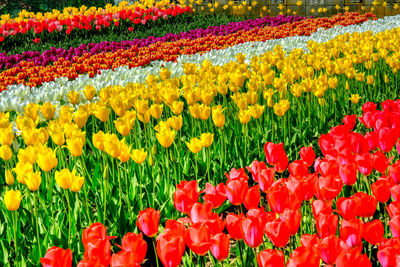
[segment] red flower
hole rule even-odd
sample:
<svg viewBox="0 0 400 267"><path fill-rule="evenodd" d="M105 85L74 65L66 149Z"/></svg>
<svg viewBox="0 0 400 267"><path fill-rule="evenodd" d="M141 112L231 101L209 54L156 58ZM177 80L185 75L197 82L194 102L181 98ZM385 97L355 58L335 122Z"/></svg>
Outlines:
<svg viewBox="0 0 400 267"><path fill-rule="evenodd" d="M195 253L199 255L205 255L208 251L210 249L212 240L211 239L211 234L209 229L207 225L203 223L196 223L192 225L185 231L185 237L184 237L186 245Z"/></svg>
<svg viewBox="0 0 400 267"><path fill-rule="evenodd" d="M311 166L313 163L315 159L316 155L312 147L312 146L308 147L304 147L300 149L300 156L301 160L306 163L307 166Z"/></svg>
<svg viewBox="0 0 400 267"><path fill-rule="evenodd" d="M213 208L217 208L221 206L225 201L227 198L225 184L221 183L215 187L208 183L206 183L205 194L203 198L206 202L211 204Z"/></svg>
<svg viewBox="0 0 400 267"><path fill-rule="evenodd" d="M363 238L369 243L373 245L375 245L381 242L383 238L384 234L384 227L381 221L377 219L373 220L375 221L365 223L363 227Z"/></svg>
<svg viewBox="0 0 400 267"><path fill-rule="evenodd" d="M280 218L285 222L289 229L290 235L291 236L295 235L298 231L301 221L301 214L300 209L294 209L296 210L289 209L285 209L283 213L281 215L280 213Z"/></svg>
<svg viewBox="0 0 400 267"><path fill-rule="evenodd" d="M265 232L267 236L276 247L284 247L288 243L290 235L290 230L286 223L282 220L279 217L279 219L266 223L265 228Z"/></svg>
<svg viewBox="0 0 400 267"><path fill-rule="evenodd" d="M211 246L210 250L213 256L219 261L224 260L229 256L229 249L230 237L227 235L223 233L219 233L213 237Z"/></svg>
<svg viewBox="0 0 400 267"><path fill-rule="evenodd" d="M137 225L142 232L146 235L150 237L151 237L155 236L158 232L160 213L160 211L157 211L152 208L147 208L147 209L143 211L139 211L139 214L137 220Z"/></svg>
<svg viewBox="0 0 400 267"><path fill-rule="evenodd" d="M289 260L287 264L287 267L317 267L321 265L319 265L320 257L320 253L318 249L314 246L309 247L305 247L301 246L296 248L291 255Z"/></svg>
<svg viewBox="0 0 400 267"><path fill-rule="evenodd" d="M393 237L400 237L400 215L396 215L388 223L391 229L391 230Z"/></svg>
<svg viewBox="0 0 400 267"><path fill-rule="evenodd" d="M193 205L197 202L199 197L199 193L197 191L197 182L198 181L195 180L191 181L183 181L179 184L177 185L177 189L174 193L173 198L175 208L179 211L183 213L189 213L190 210Z"/></svg>
<svg viewBox="0 0 400 267"><path fill-rule="evenodd" d="M32 41L37 44L40 42L40 38L36 37L38 38L33 39Z"/></svg>
<svg viewBox="0 0 400 267"><path fill-rule="evenodd" d="M300 160L296 160L289 164L288 170L289 170L290 175L295 177L299 179L300 178L308 175L308 167L304 162Z"/></svg>
<svg viewBox="0 0 400 267"><path fill-rule="evenodd" d="M196 203L192 208L190 212L190 218L193 223L202 223L206 224L209 228L211 234L214 235L220 232L222 232L225 226L224 222L216 213L212 212L212 208L211 204L208 204Z"/></svg>
<svg viewBox="0 0 400 267"><path fill-rule="evenodd" d="M337 230L338 224L338 216L333 214L328 215L322 214L320 214L315 218L316 222L316 227L318 234L321 238L323 238L330 235L335 235Z"/></svg>
<svg viewBox="0 0 400 267"><path fill-rule="evenodd" d="M346 115L342 120L344 124L344 125L348 131L352 131L356 123L356 115Z"/></svg>
<svg viewBox="0 0 400 267"><path fill-rule="evenodd" d="M388 181L384 179L378 179L376 182L371 185L371 189L373 194L377 200L378 201L382 203L384 203L388 201L391 195L390 192L390 185Z"/></svg>
<svg viewBox="0 0 400 267"><path fill-rule="evenodd" d="M259 185L255 185L248 190L244 200L244 204L246 208L246 209L251 210L249 209L257 208L260 202L260 192Z"/></svg>
<svg viewBox="0 0 400 267"><path fill-rule="evenodd" d="M169 230L165 230L164 232L160 234L157 238L157 254L161 261L165 267L175 267L180 265L185 248L185 244L184 239L180 236L175 234Z"/></svg>
<svg viewBox="0 0 400 267"><path fill-rule="evenodd" d="M356 217L358 208L360 204L357 198L347 198L341 197L337 200L336 204L337 210L336 210L345 220L349 220L354 218Z"/></svg>
<svg viewBox="0 0 400 267"><path fill-rule="evenodd" d="M229 213L226 217L226 227L230 236L234 239L236 240L240 240L244 238L243 237L241 230L241 222L244 217L244 214L237 215L233 213Z"/></svg>
<svg viewBox="0 0 400 267"><path fill-rule="evenodd" d="M334 235L330 235L322 239L319 246L321 251L321 258L325 263L330 264L334 264L339 254L341 253L342 249L340 245L340 239Z"/></svg>
<svg viewBox="0 0 400 267"><path fill-rule="evenodd" d="M377 199L376 201L375 197L369 195L363 192L358 192L351 197L356 198L360 199L359 200L359 203L362 203L362 205L360 205L357 211L357 216L364 217L371 217L375 213L377 204Z"/></svg>
<svg viewBox="0 0 400 267"><path fill-rule="evenodd" d="M285 209L289 207L290 195L289 197L290 193L288 189L285 185L282 185L276 184L269 189L267 195L268 204L270 205L271 210L278 213L282 213Z"/></svg>
<svg viewBox="0 0 400 267"><path fill-rule="evenodd" d="M244 240L247 245L253 248L260 246L263 241L263 237L264 233L263 228L262 221L260 218L246 217L241 220L240 224L241 234L242 235Z"/></svg>
<svg viewBox="0 0 400 267"><path fill-rule="evenodd" d="M114 237L108 237L106 229L101 223L96 222L87 228L83 230L82 237L82 242L85 249L84 256L84 262L88 264L95 264L103 266L107 266L110 264L111 254L111 245L109 239Z"/></svg>
<svg viewBox="0 0 400 267"><path fill-rule="evenodd" d="M273 184L274 180L275 172L274 168L268 168L260 171L258 178L258 182L261 190L265 193L269 190L270 186Z"/></svg>
<svg viewBox="0 0 400 267"><path fill-rule="evenodd" d="M49 248L46 253L44 257L45 258L40 258L40 261L43 267L71 267L72 265L72 252L69 248L65 250L61 248L53 246L54 247Z"/></svg>
<svg viewBox="0 0 400 267"><path fill-rule="evenodd" d="M241 205L243 202L246 195L248 189L248 185L247 180L242 179L240 180L231 180L227 182L226 187L226 194L230 202L234 205Z"/></svg>
<svg viewBox="0 0 400 267"><path fill-rule="evenodd" d="M285 152L283 147L283 143L278 144L270 143L272 142L268 142L264 145L264 149L268 165L269 164L275 166L275 170L279 172L283 172L286 168L288 164L288 158L286 152Z"/></svg>
<svg viewBox="0 0 400 267"><path fill-rule="evenodd" d="M138 234L131 233L127 233L122 240L122 244L121 251L117 253L112 255L111 262L111 266L123 266L127 265L132 266L136 266L134 265L140 266L140 264L144 259L146 255L147 249L147 243L143 239L142 233Z"/></svg>
<svg viewBox="0 0 400 267"><path fill-rule="evenodd" d="M270 266L279 267L283 267L285 266L284 255L282 251L276 250L268 249L260 252L257 256L257 262L260 267L266 267Z"/></svg>

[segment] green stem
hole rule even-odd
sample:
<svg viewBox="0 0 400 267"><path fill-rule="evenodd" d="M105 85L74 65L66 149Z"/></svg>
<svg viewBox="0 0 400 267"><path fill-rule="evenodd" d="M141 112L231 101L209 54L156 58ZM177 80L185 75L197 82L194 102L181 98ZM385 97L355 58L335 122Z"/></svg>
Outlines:
<svg viewBox="0 0 400 267"><path fill-rule="evenodd" d="M66 196L68 208L68 227L69 225L68 230L68 248L70 245L70 238L71 234L70 236L71 228L71 208L69 198L69 194L67 190L64 191Z"/></svg>
<svg viewBox="0 0 400 267"><path fill-rule="evenodd" d="M18 251L17 234L17 227L16 218L17 214L16 216L17 211L13 211L11 212L12 214L13 225L14 235L14 243L16 258L17 260L18 255Z"/></svg>
<svg viewBox="0 0 400 267"><path fill-rule="evenodd" d="M39 255L41 255L42 257L41 248L39 235L38 220L37 212L36 199L36 195L37 194L33 193L34 197L34 213L36 224L37 244L38 242Z"/></svg>
<svg viewBox="0 0 400 267"><path fill-rule="evenodd" d="M152 241L153 244L155 256L156 263L157 267L159 267L158 257L157 254L156 244L156 240L157 239L153 238L153 243Z"/></svg>

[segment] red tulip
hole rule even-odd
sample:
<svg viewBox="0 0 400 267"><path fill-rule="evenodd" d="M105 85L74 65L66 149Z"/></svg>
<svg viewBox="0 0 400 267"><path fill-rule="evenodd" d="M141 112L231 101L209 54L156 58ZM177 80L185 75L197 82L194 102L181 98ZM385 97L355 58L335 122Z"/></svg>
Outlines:
<svg viewBox="0 0 400 267"><path fill-rule="evenodd" d="M268 222L270 222L276 219L276 214L273 212L265 212L264 208L262 207L260 208L255 208L248 210L248 211L246 215L247 217L260 218L262 222L263 226L264 225Z"/></svg>
<svg viewBox="0 0 400 267"><path fill-rule="evenodd" d="M356 224L352 223L348 225L345 224L346 220L343 220L340 229L340 237L350 249L358 246L362 243L362 238L363 228L361 224Z"/></svg>
<svg viewBox="0 0 400 267"><path fill-rule="evenodd" d="M379 129L379 140L378 145L380 149L384 152L390 152L393 148L398 138L398 136L395 132L395 130L387 127L386 127Z"/></svg>
<svg viewBox="0 0 400 267"><path fill-rule="evenodd" d="M222 232L225 227L225 224L223 220L216 213L212 212L212 208L211 204L206 204L196 203L192 208L190 212L190 218L193 223L203 223L207 225L209 229L211 235L214 235L218 233Z"/></svg>
<svg viewBox="0 0 400 267"><path fill-rule="evenodd" d="M251 166L246 167L247 170L251 172L253 180L256 182L259 182L259 175L262 170L267 169L265 162L260 162L256 160L252 162Z"/></svg>
<svg viewBox="0 0 400 267"><path fill-rule="evenodd" d="M206 202L211 204L213 208L217 208L221 206L225 201L227 198L225 184L221 183L215 187L208 183L206 183L205 194L203 198Z"/></svg>
<svg viewBox="0 0 400 267"><path fill-rule="evenodd" d="M357 167L360 173L361 173L365 176L369 176L372 173L373 169L373 163L371 157L369 153L365 153L361 155L356 155L356 159L355 159Z"/></svg>
<svg viewBox="0 0 400 267"><path fill-rule="evenodd" d="M260 202L260 190L259 185L256 185L248 189L247 193L244 200L244 204L246 208L246 209L251 210L249 209L257 208Z"/></svg>
<svg viewBox="0 0 400 267"><path fill-rule="evenodd" d="M356 198L358 198L359 203L362 203L362 205L360 205L358 209L357 216L364 217L371 217L375 213L377 204L377 199L376 201L375 197L369 195L363 192L357 192L351 197Z"/></svg>
<svg viewBox="0 0 400 267"><path fill-rule="evenodd" d="M386 171L390 164L390 160L391 162L392 158L386 158L385 154L381 151L379 150L373 154L372 155L373 167L382 174L384 175Z"/></svg>
<svg viewBox="0 0 400 267"><path fill-rule="evenodd" d="M283 213L281 215L280 213L280 218L285 222L289 229L290 236L291 236L295 235L298 231L301 221L301 214L300 209L290 210L292 209L285 209Z"/></svg>
<svg viewBox="0 0 400 267"><path fill-rule="evenodd" d="M377 132L373 131L365 134L365 137L369 145L369 150L375 150L378 146L379 136Z"/></svg>
<svg viewBox="0 0 400 267"><path fill-rule="evenodd" d="M356 123L356 115L346 115L342 120L344 124L344 125L348 131L352 131L353 130Z"/></svg>
<svg viewBox="0 0 400 267"><path fill-rule="evenodd" d="M197 191L197 182L198 181L195 180L191 181L183 181L179 184L177 185L177 189L174 193L173 198L174 205L177 210L183 213L187 214L190 210L193 205L193 204L197 202L199 197L199 193Z"/></svg>
<svg viewBox="0 0 400 267"><path fill-rule="evenodd" d="M157 211L152 208L147 208L147 209L143 211L139 211L139 214L137 220L137 225L142 232L146 235L150 237L156 236L158 232L160 213L160 211Z"/></svg>
<svg viewBox="0 0 400 267"><path fill-rule="evenodd" d="M301 238L300 239L301 246L306 247L315 246L319 247L320 243L320 239L317 234L309 235L311 234L303 234Z"/></svg>
<svg viewBox="0 0 400 267"><path fill-rule="evenodd" d="M396 184L400 184L400 160L398 160L388 168L388 174L393 180Z"/></svg>
<svg viewBox="0 0 400 267"><path fill-rule="evenodd" d="M330 235L322 239L319 248L320 246L321 254L321 258L325 263L330 264L334 264L339 254L341 254L342 250L342 249L340 245L340 239L334 235Z"/></svg>
<svg viewBox="0 0 400 267"><path fill-rule="evenodd" d="M339 174L341 179L346 185L351 186L355 184L357 180L357 169L355 165L356 164L351 163L350 164L342 165L340 165L339 170Z"/></svg>
<svg viewBox="0 0 400 267"><path fill-rule="evenodd" d="M248 175L246 173L244 168L237 169L233 168L232 167L229 174L225 173L225 174L228 179L228 181L237 180L248 180Z"/></svg>
<svg viewBox="0 0 400 267"><path fill-rule="evenodd" d="M246 195L248 189L248 185L247 180L241 179L243 180L232 180L227 182L226 187L226 194L230 202L234 205L241 205L243 202Z"/></svg>
<svg viewBox="0 0 400 267"><path fill-rule="evenodd" d="M365 113L369 111L376 111L377 109L377 104L376 104L372 102L365 102L367 103L363 104L362 109L363 113Z"/></svg>
<svg viewBox="0 0 400 267"><path fill-rule="evenodd" d="M46 253L44 257L45 258L40 258L40 261L43 267L71 267L72 265L72 252L69 248L65 250L61 248L53 246L54 247L49 248Z"/></svg>
<svg viewBox="0 0 400 267"><path fill-rule="evenodd" d="M276 247L284 247L288 243L290 235L290 230L286 223L282 220L279 217L279 219L266 223L265 228L265 232L267 236Z"/></svg>
<svg viewBox="0 0 400 267"><path fill-rule="evenodd" d="M278 267L283 267L285 266L284 255L282 251L278 250L267 249L260 252L257 256L257 262L260 267L267 267L271 266Z"/></svg>
<svg viewBox="0 0 400 267"><path fill-rule="evenodd" d="M328 201L318 200L313 200L312 203L312 209L314 217L317 218L318 215L321 214L329 215L332 214L332 208L333 202L332 200Z"/></svg>
<svg viewBox="0 0 400 267"><path fill-rule="evenodd" d="M377 219L373 220L375 221L365 223L363 227L363 238L369 243L373 245L375 245L381 242L383 238L384 234L384 227L381 221Z"/></svg>
<svg viewBox="0 0 400 267"><path fill-rule="evenodd" d="M306 163L307 166L311 166L313 163L315 159L316 155L312 147L312 146L308 147L304 147L300 149L300 156L301 160Z"/></svg>
<svg viewBox="0 0 400 267"><path fill-rule="evenodd" d="M264 233L263 228L262 221L260 218L246 217L241 220L240 224L241 234L242 235L245 242L248 246L255 248L259 246L260 246L263 241L263 237Z"/></svg>
<svg viewBox="0 0 400 267"><path fill-rule="evenodd" d="M349 220L354 218L356 217L358 208L360 204L356 198L347 198L341 197L337 200L336 204L337 210L336 210L345 220Z"/></svg>
<svg viewBox="0 0 400 267"><path fill-rule="evenodd" d="M316 223L316 227L318 235L322 238L327 237L325 236L335 235L337 230L338 224L338 216L333 214L327 215L323 214L319 214L316 218L315 216Z"/></svg>
<svg viewBox="0 0 400 267"><path fill-rule="evenodd" d="M283 212L285 209L289 207L289 194L290 194L288 189L285 185L281 185L277 184L276 185L271 187L267 193L267 197L268 203L269 204L272 211L279 213Z"/></svg>
<svg viewBox="0 0 400 267"><path fill-rule="evenodd" d="M229 256L229 251L230 237L227 235L223 233L219 233L213 237L211 246L210 250L213 256L219 261L224 260Z"/></svg>
<svg viewBox="0 0 400 267"><path fill-rule="evenodd" d="M267 192L272 184L273 184L275 175L275 171L274 168L268 168L260 171L258 178L258 182L261 190L262 191L265 193L267 193Z"/></svg>
<svg viewBox="0 0 400 267"><path fill-rule="evenodd" d="M241 230L241 222L244 217L244 214L237 215L232 213L229 213L226 217L226 227L230 236L234 239L237 240L241 240L243 237Z"/></svg>
<svg viewBox="0 0 400 267"><path fill-rule="evenodd" d="M195 253L202 256L206 254L210 248L212 243L210 230L209 229L207 225L203 223L195 223L190 226L185 232L185 242L188 247Z"/></svg>
<svg viewBox="0 0 400 267"><path fill-rule="evenodd" d="M331 200L338 196L343 186L343 182L336 176L327 176L325 177L321 176L316 180L315 187L316 196L318 199L327 200Z"/></svg>
<svg viewBox="0 0 400 267"><path fill-rule="evenodd" d="M366 254L362 255L361 255L360 251L356 250L350 250L345 253L341 253L337 258L335 262L335 266L338 267L358 266L363 267L372 267L372 265L367 255Z"/></svg>
<svg viewBox="0 0 400 267"><path fill-rule="evenodd" d="M285 152L283 147L283 143L278 144L270 143L272 142L267 142L264 146L265 156L266 154L267 163L274 166L276 171L281 172L283 172L286 168L288 164L288 158L286 152Z"/></svg>
<svg viewBox="0 0 400 267"><path fill-rule="evenodd" d="M395 202L400 201L400 185L392 185L394 186L390 187L390 191L391 195L392 198Z"/></svg>
<svg viewBox="0 0 400 267"><path fill-rule="evenodd" d="M167 229L168 230L175 235L181 236L183 238L184 236L185 228L183 224L175 220L169 219L165 222L165 224L164 233Z"/></svg>
<svg viewBox="0 0 400 267"><path fill-rule="evenodd" d="M309 247L305 247L301 246L296 248L290 256L290 258L287 264L287 267L319 267L320 259L320 254L319 250L315 247L313 246Z"/></svg>
<svg viewBox="0 0 400 267"><path fill-rule="evenodd" d="M391 202L386 208L388 213L390 217L391 218L396 217L394 216L400 215L400 201L393 201L395 202Z"/></svg>
<svg viewBox="0 0 400 267"><path fill-rule="evenodd" d="M298 177L298 178L303 177L308 175L308 167L304 162L300 160L296 160L289 164L288 169L289 172L291 176Z"/></svg>
<svg viewBox="0 0 400 267"><path fill-rule="evenodd" d="M376 182L371 185L371 189L373 194L377 200L378 201L382 203L384 203L388 201L391 195L390 194L390 185L388 181L383 179L378 179Z"/></svg>
<svg viewBox="0 0 400 267"><path fill-rule="evenodd" d="M173 234L170 230L166 230L157 237L157 254L164 266L165 267L175 267L180 265L185 248L185 244L184 240L181 236Z"/></svg>
<svg viewBox="0 0 400 267"><path fill-rule="evenodd" d="M117 253L112 255L111 259L111 263L110 266L113 267L129 266L136 267L140 267L140 263L137 262L136 259L135 253L128 251L122 250Z"/></svg>
<svg viewBox="0 0 400 267"><path fill-rule="evenodd" d="M106 229L102 224L97 222L93 224L87 228L83 230L82 237L82 242L85 250L84 255L85 263L92 264L103 265L107 266L110 264L111 254L111 245L109 239L114 237L108 237Z"/></svg>
<svg viewBox="0 0 400 267"><path fill-rule="evenodd" d="M388 223L391 229L391 230L393 237L400 237L400 215L396 215Z"/></svg>

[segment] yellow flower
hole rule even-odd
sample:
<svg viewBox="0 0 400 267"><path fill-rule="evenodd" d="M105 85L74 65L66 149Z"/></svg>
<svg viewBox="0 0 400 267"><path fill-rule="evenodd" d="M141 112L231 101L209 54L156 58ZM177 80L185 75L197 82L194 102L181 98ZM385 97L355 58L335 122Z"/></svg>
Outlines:
<svg viewBox="0 0 400 267"><path fill-rule="evenodd" d="M92 140L94 147L95 147L101 151L103 151L105 150L104 143L105 134L101 131L99 131L99 132L92 135Z"/></svg>
<svg viewBox="0 0 400 267"><path fill-rule="evenodd" d="M328 79L328 84L329 88L334 89L338 86L337 85L338 81L336 77L333 77Z"/></svg>
<svg viewBox="0 0 400 267"><path fill-rule="evenodd" d="M5 161L7 161L11 159L12 155L12 151L10 147L6 145L2 145L1 147L0 145L0 158L4 160Z"/></svg>
<svg viewBox="0 0 400 267"><path fill-rule="evenodd" d="M71 154L71 155L76 157L80 156L83 152L83 149L84 141L82 141L82 139L78 137L75 137L71 139L67 139L66 144L67 142L67 148Z"/></svg>
<svg viewBox="0 0 400 267"><path fill-rule="evenodd" d="M42 151L40 151L37 155L37 159L36 161L42 171L48 172L52 169L57 166L58 162L57 157L56 157L54 152L51 148L45 147L44 147Z"/></svg>
<svg viewBox="0 0 400 267"><path fill-rule="evenodd" d="M69 102L73 105L75 105L79 103L79 93L74 90L73 90L71 91L70 91L67 95Z"/></svg>
<svg viewBox="0 0 400 267"><path fill-rule="evenodd" d="M94 87L90 85L86 86L85 85L83 92L85 96L85 98L89 101L90 101L94 98L96 91Z"/></svg>
<svg viewBox="0 0 400 267"><path fill-rule="evenodd" d="M334 7L338 10L340 10L340 8L341 8L339 4L338 4Z"/></svg>
<svg viewBox="0 0 400 267"><path fill-rule="evenodd" d="M216 127L223 127L225 123L225 115L223 113L223 109L221 105L217 105L219 106L214 106L212 109L212 119Z"/></svg>
<svg viewBox="0 0 400 267"><path fill-rule="evenodd" d="M252 116L251 117L251 113L250 110L246 109L247 110L239 110L238 116L239 118L240 123L243 124L247 124L250 120Z"/></svg>
<svg viewBox="0 0 400 267"><path fill-rule="evenodd" d="M7 185L12 186L14 184L15 180L14 175L13 175L11 170L7 169L5 171L5 180L7 184Z"/></svg>
<svg viewBox="0 0 400 267"><path fill-rule="evenodd" d="M124 115L126 111L125 106L125 105L122 100L118 97L116 98L112 98L110 101L111 106L114 112L120 117Z"/></svg>
<svg viewBox="0 0 400 267"><path fill-rule="evenodd" d="M318 98L318 101L319 105L323 106L325 103L325 99L321 98Z"/></svg>
<svg viewBox="0 0 400 267"><path fill-rule="evenodd" d="M167 148L171 146L174 141L175 135L175 131L173 130L168 129L160 133L156 133L156 137L159 142L163 147Z"/></svg>
<svg viewBox="0 0 400 267"><path fill-rule="evenodd" d="M384 82L387 83L389 83L389 78L387 74L385 74L384 78Z"/></svg>
<svg viewBox="0 0 400 267"><path fill-rule="evenodd" d="M145 152L143 148L141 149L133 149L130 154L130 155L132 159L135 163L140 164L145 160L147 156L147 152Z"/></svg>
<svg viewBox="0 0 400 267"><path fill-rule="evenodd" d="M163 69L162 67L159 73L161 80L165 81L165 80L169 79L171 75L171 71L166 68L163 67Z"/></svg>
<svg viewBox="0 0 400 267"><path fill-rule="evenodd" d="M25 162L17 162L16 166L13 169L13 170L16 174L17 181L22 184L25 184L25 174L31 172L33 172L33 165L28 162L24 163Z"/></svg>
<svg viewBox="0 0 400 267"><path fill-rule="evenodd" d="M123 163L127 162L130 158L130 149L124 141L125 140L121 140L120 143L120 153L118 157L119 160Z"/></svg>
<svg viewBox="0 0 400 267"><path fill-rule="evenodd" d="M285 112L285 109L281 103L276 103L275 105L274 103L273 109L275 114L280 117L284 116Z"/></svg>
<svg viewBox="0 0 400 267"><path fill-rule="evenodd" d="M29 146L28 146L24 149L20 148L17 156L19 161L22 162L28 162L33 165L35 162L36 161L37 147Z"/></svg>
<svg viewBox="0 0 400 267"><path fill-rule="evenodd" d="M349 9L349 6L345 6L344 9L346 11L350 10Z"/></svg>
<svg viewBox="0 0 400 267"><path fill-rule="evenodd" d="M130 132L132 129L130 121L125 117L121 117L114 121L114 123L116 128L119 133L123 136L128 136Z"/></svg>
<svg viewBox="0 0 400 267"><path fill-rule="evenodd" d="M161 104L154 104L149 108L151 116L155 118L155 119L159 119L161 117L163 110L163 105Z"/></svg>
<svg viewBox="0 0 400 267"><path fill-rule="evenodd" d="M118 158L118 157L120 154L120 142L115 134L111 134L113 135L104 135L104 147L105 152L114 158Z"/></svg>
<svg viewBox="0 0 400 267"><path fill-rule="evenodd" d="M75 171L73 171L73 181L71 186L70 189L73 192L79 192L81 189L84 182L84 178L80 176L76 175L75 176Z"/></svg>
<svg viewBox="0 0 400 267"><path fill-rule="evenodd" d="M351 89L350 88L348 81L346 81L345 88L347 90Z"/></svg>
<svg viewBox="0 0 400 267"><path fill-rule="evenodd" d="M19 190L15 190L15 191L12 189L8 191L7 190L4 196L4 202L7 209L7 210L12 211L14 211L18 209L20 205L20 202L22 198L21 196L21 192Z"/></svg>
<svg viewBox="0 0 400 267"><path fill-rule="evenodd" d="M9 124L8 126L4 128L0 128L0 144L3 145L11 146L12 143L14 138L14 134L12 128L12 124Z"/></svg>
<svg viewBox="0 0 400 267"><path fill-rule="evenodd" d="M200 105L197 103L193 104L195 105L189 105L189 110L190 114L193 118L198 119L200 118L200 107L199 109Z"/></svg>
<svg viewBox="0 0 400 267"><path fill-rule="evenodd" d="M213 142L213 138L214 134L208 133L204 133L202 134L201 134L200 138L201 144L202 146L207 148L207 147L211 146L211 145Z"/></svg>
<svg viewBox="0 0 400 267"><path fill-rule="evenodd" d="M30 172L25 174L25 181L27 186L30 191L37 191L41 184L41 173L39 172Z"/></svg>
<svg viewBox="0 0 400 267"><path fill-rule="evenodd" d="M312 9L310 10L311 14L315 13L315 9Z"/></svg>
<svg viewBox="0 0 400 267"><path fill-rule="evenodd" d="M368 75L367 78L367 84L371 85L374 81L374 77L372 75Z"/></svg>
<svg viewBox="0 0 400 267"><path fill-rule="evenodd" d="M79 108L74 114L74 120L77 125L79 128L83 128L85 125L87 121L90 114L83 108Z"/></svg>
<svg viewBox="0 0 400 267"><path fill-rule="evenodd" d="M357 104L359 101L361 97L357 94L351 94L351 98L349 98L353 104Z"/></svg>
<svg viewBox="0 0 400 267"><path fill-rule="evenodd" d="M46 102L41 106L40 110L42 114L45 119L50 120L53 118L55 111L55 106L50 103L51 102Z"/></svg>
<svg viewBox="0 0 400 267"><path fill-rule="evenodd" d="M302 2L301 0L297 1L296 4L297 6L301 6Z"/></svg>
<svg viewBox="0 0 400 267"><path fill-rule="evenodd" d="M33 103L29 103L24 109L24 116L25 116L32 119L35 123L38 122L39 114L39 108L37 104Z"/></svg>
<svg viewBox="0 0 400 267"><path fill-rule="evenodd" d="M174 116L170 118L168 118L167 123L167 124L175 130L178 131L181 129L183 122L182 116L180 115L178 116Z"/></svg>
<svg viewBox="0 0 400 267"><path fill-rule="evenodd" d="M66 124L70 124L72 122L73 116L73 109L69 106L65 105L61 107L59 117L59 121L60 125Z"/></svg>
<svg viewBox="0 0 400 267"><path fill-rule="evenodd" d="M400 7L399 6L398 4L394 4L393 8L396 10Z"/></svg>
<svg viewBox="0 0 400 267"><path fill-rule="evenodd" d="M63 170L55 172L55 179L57 184L62 188L66 190L70 188L73 182L73 176L69 169L63 169Z"/></svg>
<svg viewBox="0 0 400 267"><path fill-rule="evenodd" d="M189 141L191 142L185 142L188 148L191 152L196 154L197 153L202 149L202 143L200 139L196 138L193 138Z"/></svg>
<svg viewBox="0 0 400 267"><path fill-rule="evenodd" d="M109 118L109 114L110 112L108 108L103 104L97 104L94 109L93 113L97 119L98 118L102 123L107 122Z"/></svg>
<svg viewBox="0 0 400 267"><path fill-rule="evenodd" d="M61 126L57 123L50 123L48 127L48 132L51 138L56 145L61 146L65 143L65 139L64 134L62 131Z"/></svg>
<svg viewBox="0 0 400 267"><path fill-rule="evenodd" d="M259 119L262 115L264 111L265 108L266 107L258 104L256 104L252 106L250 110L251 110L251 116L255 119Z"/></svg>
<svg viewBox="0 0 400 267"><path fill-rule="evenodd" d="M178 115L182 112L184 107L184 103L181 101L175 101L169 106L174 115Z"/></svg>

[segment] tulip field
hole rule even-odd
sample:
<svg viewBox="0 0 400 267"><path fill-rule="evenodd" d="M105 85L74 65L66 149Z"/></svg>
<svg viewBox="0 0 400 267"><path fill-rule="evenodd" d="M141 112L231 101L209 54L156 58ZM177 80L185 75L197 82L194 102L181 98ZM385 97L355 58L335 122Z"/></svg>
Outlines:
<svg viewBox="0 0 400 267"><path fill-rule="evenodd" d="M218 5L209 3L209 14L197 12L192 3L163 1L123 2L101 8L81 6L44 13L21 11L16 17L6 13L0 17L0 266L87 267L151 266L156 267L232 266L247 267L373 266L400 267L400 15L379 17L373 12L349 12L346 6L336 8L339 12L331 16L308 17L292 14L261 14L257 17L242 17L216 12Z"/></svg>

